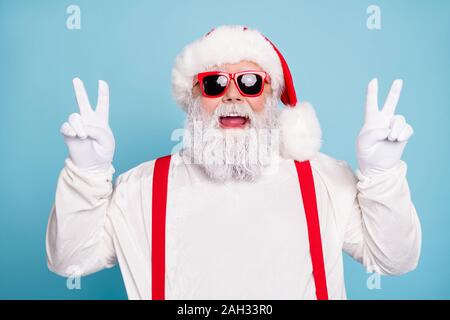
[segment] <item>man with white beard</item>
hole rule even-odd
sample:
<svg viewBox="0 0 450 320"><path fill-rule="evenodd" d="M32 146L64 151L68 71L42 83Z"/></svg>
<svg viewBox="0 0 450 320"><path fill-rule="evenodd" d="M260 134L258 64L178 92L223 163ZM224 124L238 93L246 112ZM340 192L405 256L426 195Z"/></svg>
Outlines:
<svg viewBox="0 0 450 320"><path fill-rule="evenodd" d="M346 252L365 266L368 271L391 275L398 275L414 270L420 258L421 230L406 178L406 163L401 160L402 152L413 131L402 115L394 115L403 82L395 81L382 109L378 107L376 78L369 83L364 124L357 138L356 148L359 167L355 174L347 164L320 152L321 130L311 104L297 102L291 74L285 60L277 48L258 31L239 26L221 26L184 48L176 60L172 80L174 98L188 112L182 151L141 164L122 175L112 184L115 141L109 125L109 87L104 81L100 81L97 108L92 110L81 80L73 79L80 112L71 115L60 129L70 152L59 178L47 231L48 268L62 276L87 275L119 263L129 299L346 299L342 252ZM285 106L281 111L277 108L279 98Z"/></svg>
<svg viewBox="0 0 450 320"><path fill-rule="evenodd" d="M278 127L278 98L271 95L266 97L264 108L260 113L254 113L249 105L245 103L219 103L215 109L212 115L205 115L201 97L196 98L188 109L182 153L186 162L201 164L201 168L215 181L225 181L230 179L245 180L255 180L261 173L261 169L271 164L276 158L276 154L279 150L278 140L279 136ZM241 128L222 130L220 118L228 115L240 116L248 119L248 124L245 129Z"/></svg>

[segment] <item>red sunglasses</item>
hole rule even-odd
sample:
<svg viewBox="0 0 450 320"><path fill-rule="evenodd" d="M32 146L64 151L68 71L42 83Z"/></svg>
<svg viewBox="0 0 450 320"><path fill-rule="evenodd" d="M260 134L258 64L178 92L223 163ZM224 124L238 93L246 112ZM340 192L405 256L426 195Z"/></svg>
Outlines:
<svg viewBox="0 0 450 320"><path fill-rule="evenodd" d="M261 95L264 89L264 83L270 83L270 77L265 71L243 71L232 73L217 71L207 72L199 73L197 76L203 96L213 98L223 96L232 79L241 95L247 97L255 97Z"/></svg>

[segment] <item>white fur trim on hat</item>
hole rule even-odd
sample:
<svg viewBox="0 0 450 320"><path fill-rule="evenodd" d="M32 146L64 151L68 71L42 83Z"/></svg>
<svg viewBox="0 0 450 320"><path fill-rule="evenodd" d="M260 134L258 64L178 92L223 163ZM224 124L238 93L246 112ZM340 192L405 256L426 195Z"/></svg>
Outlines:
<svg viewBox="0 0 450 320"><path fill-rule="evenodd" d="M295 107L284 107L280 115L281 143L281 155L286 158L301 161L312 159L320 149L322 142L322 134L319 122L316 116L313 106L309 102L298 103Z"/></svg>
<svg viewBox="0 0 450 320"><path fill-rule="evenodd" d="M237 63L244 60L248 60L257 64L271 76L271 85L275 95L280 96L284 86L284 77L280 60L276 52L270 43L259 31L248 29L244 30L244 26L222 26L215 29L207 35L186 46L181 53L177 56L174 67L172 71L172 86L174 98L179 105L186 109L192 98L192 94L193 78L197 73L206 71L209 68L227 63Z"/></svg>

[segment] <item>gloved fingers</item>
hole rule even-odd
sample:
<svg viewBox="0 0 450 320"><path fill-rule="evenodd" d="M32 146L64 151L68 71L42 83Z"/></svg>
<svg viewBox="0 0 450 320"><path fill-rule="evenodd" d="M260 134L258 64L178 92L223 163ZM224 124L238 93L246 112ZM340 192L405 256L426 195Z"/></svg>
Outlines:
<svg viewBox="0 0 450 320"><path fill-rule="evenodd" d="M396 79L393 83L391 87L390 91L383 107L382 112L388 115L394 115L400 96L402 89L403 84L403 80L399 79Z"/></svg>
<svg viewBox="0 0 450 320"><path fill-rule="evenodd" d="M388 136L388 140L393 141L395 141L398 137L400 133L404 128L406 125L406 121L403 115L396 115L391 119L390 128L390 132Z"/></svg>
<svg viewBox="0 0 450 320"><path fill-rule="evenodd" d="M97 141L98 143L106 148L114 148L114 141L108 133L108 132L101 128L96 127L87 125L86 127L85 125L85 130L88 136L93 139Z"/></svg>
<svg viewBox="0 0 450 320"><path fill-rule="evenodd" d="M390 130L389 128L378 128L374 129L368 130L366 132L362 133L360 137L359 136L359 141L363 141L365 147L370 147L376 143L376 142L384 140L388 137Z"/></svg>
<svg viewBox="0 0 450 320"><path fill-rule="evenodd" d="M397 139L397 140L401 142L406 141L411 137L414 131L413 130L412 126L408 124L406 124L402 131L400 133Z"/></svg>
<svg viewBox="0 0 450 320"><path fill-rule="evenodd" d="M88 137L87 136L82 119L80 114L76 113L74 113L69 116L68 122L72 128L73 128L77 135L80 139L85 139Z"/></svg>
<svg viewBox="0 0 450 320"><path fill-rule="evenodd" d="M79 78L74 78L73 80L73 84L75 93L79 108L80 114L83 115L91 113L92 111L87 93L83 83Z"/></svg>
<svg viewBox="0 0 450 320"><path fill-rule="evenodd" d="M97 103L96 112L104 122L104 123L108 123L109 111L109 88L108 84L104 81L99 79L98 84L98 99Z"/></svg>
<svg viewBox="0 0 450 320"><path fill-rule="evenodd" d="M76 136L76 132L75 131L70 125L68 122L64 122L61 127L60 130L61 134L62 134L67 137L74 138Z"/></svg>
<svg viewBox="0 0 450 320"><path fill-rule="evenodd" d="M366 112L365 116L367 121L368 116L371 114L378 112L378 81L376 77L369 82L367 90L366 101Z"/></svg>

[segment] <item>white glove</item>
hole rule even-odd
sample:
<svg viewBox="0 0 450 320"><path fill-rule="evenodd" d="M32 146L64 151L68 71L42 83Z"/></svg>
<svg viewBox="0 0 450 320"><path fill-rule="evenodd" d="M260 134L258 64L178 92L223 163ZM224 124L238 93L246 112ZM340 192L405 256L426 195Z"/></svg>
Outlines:
<svg viewBox="0 0 450 320"><path fill-rule="evenodd" d="M107 83L101 80L98 83L98 100L95 112L91 107L83 82L78 78L74 78L73 83L80 113L74 113L69 116L68 121L63 123L60 130L64 137L64 140L69 150L70 158L77 167L91 171L106 171L110 166L112 162L115 148L115 142L113 134L108 124L109 112L109 88Z"/></svg>
<svg viewBox="0 0 450 320"><path fill-rule="evenodd" d="M363 126L359 133L356 144L356 149L360 172L366 175L381 173L395 166L400 160L406 143L413 133L412 127L406 123L405 118L401 115L394 115L403 84L402 80L395 80L390 90L383 109L380 111L378 107L378 83L377 79L373 79L368 86L365 116L365 121Z"/></svg>

